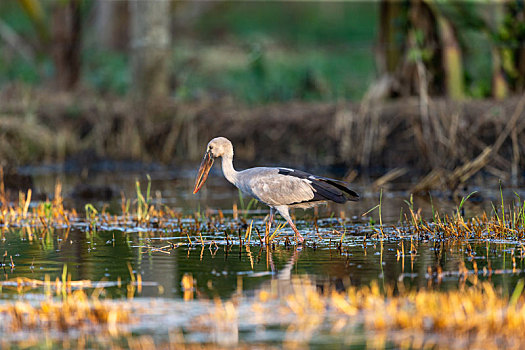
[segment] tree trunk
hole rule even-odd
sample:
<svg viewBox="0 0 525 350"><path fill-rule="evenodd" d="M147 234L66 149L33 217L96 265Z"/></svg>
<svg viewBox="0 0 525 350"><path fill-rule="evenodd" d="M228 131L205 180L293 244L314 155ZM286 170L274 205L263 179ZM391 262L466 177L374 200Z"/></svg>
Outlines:
<svg viewBox="0 0 525 350"><path fill-rule="evenodd" d="M451 23L444 17L439 9L429 0L416 0L407 2L383 0L380 4L380 13L378 47L376 51L376 63L381 77L378 81L385 81L389 82L390 93L381 92L382 95L397 96L420 95L422 72L425 77L425 89L431 95L447 95L454 98L461 98L464 92L461 50Z"/></svg>
<svg viewBox="0 0 525 350"><path fill-rule="evenodd" d="M525 41L522 41L519 49L517 53L518 65L517 70L518 68L518 78L516 84L516 92L521 93L525 92Z"/></svg>
<svg viewBox="0 0 525 350"><path fill-rule="evenodd" d="M129 14L128 7L129 3L125 1L119 1L97 0L95 7L95 28L97 36L97 41L102 48L114 50L125 50L128 48L129 34Z"/></svg>
<svg viewBox="0 0 525 350"><path fill-rule="evenodd" d="M410 22L409 37L410 46L407 53L408 57L407 62L408 65L417 65L419 60L423 63L426 73L427 90L430 95L443 95L445 92L443 75L444 76L442 56L443 45L440 39L438 25L437 16L424 0L416 0L411 2L408 17ZM421 75L418 74L406 77L411 86L413 91L419 91ZM415 71L411 68L410 71Z"/></svg>
<svg viewBox="0 0 525 350"><path fill-rule="evenodd" d="M457 33L451 22L447 19L435 5L427 0L427 3L437 19L440 38L442 49L442 62L444 74L444 85L445 91L448 97L457 100L463 99L465 90L462 53L458 38Z"/></svg>
<svg viewBox="0 0 525 350"><path fill-rule="evenodd" d="M492 96L497 99L502 99L508 96L510 88L505 74L504 63L504 47L500 46L498 42L493 42L491 50L492 62ZM497 34L503 22L505 14L504 0L495 0L491 5L490 9L492 26L497 36Z"/></svg>
<svg viewBox="0 0 525 350"><path fill-rule="evenodd" d="M499 38L502 43L501 53L502 61L501 63L506 75L507 80L513 92L518 93L524 92L525 84L525 10L522 2L516 1L506 2L504 8L503 24L499 30Z"/></svg>
<svg viewBox="0 0 525 350"><path fill-rule="evenodd" d="M382 0L380 4L380 12L379 31L378 46L376 52L376 63L380 74L392 74L398 69L399 65L403 58L404 47L405 45L404 39L406 36L405 28L403 26L402 19L406 17L406 12L403 3L399 1Z"/></svg>
<svg viewBox="0 0 525 350"><path fill-rule="evenodd" d="M167 97L169 93L169 59L170 35L170 2L165 0L144 0L140 1L130 1L129 4L131 19L131 55L132 77L132 92L135 98L139 101L145 102Z"/></svg>
<svg viewBox="0 0 525 350"><path fill-rule="evenodd" d="M52 40L52 55L55 67L56 84L58 89L63 90L70 90L75 88L79 82L81 69L82 20L81 15L81 0L71 0L67 2L57 2L53 9Z"/></svg>
<svg viewBox="0 0 525 350"><path fill-rule="evenodd" d="M504 71L502 66L501 51L497 47L493 47L491 51L492 61L492 94L494 98L499 99L503 99L507 97L509 92L509 88L508 83L505 77Z"/></svg>

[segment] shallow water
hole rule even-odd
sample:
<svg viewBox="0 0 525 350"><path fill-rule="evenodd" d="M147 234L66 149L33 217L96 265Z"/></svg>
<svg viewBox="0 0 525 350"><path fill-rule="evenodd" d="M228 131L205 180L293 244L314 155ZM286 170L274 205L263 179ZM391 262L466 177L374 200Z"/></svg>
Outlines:
<svg viewBox="0 0 525 350"><path fill-rule="evenodd" d="M293 241L291 230L285 226L275 244L268 248L262 246L254 231L250 244L240 244L239 235L244 236L247 228L238 222L253 223L262 233L267 208L259 204L246 213L241 209L248 206L249 199L240 197L238 192L221 178L212 176L199 196L192 196L193 172L151 172L152 198L185 215L185 219L163 229L143 228L110 224L100 226L95 233L88 231L85 222L75 223L71 229L23 227L4 227L0 251L6 253L0 279L5 282L22 276L38 280L61 278L66 268L72 280L102 281L104 297L118 299L129 296L129 285L138 273L142 277L141 290L135 291L134 296L145 303L156 299L162 306L156 312L162 314L156 324L154 318L146 316L136 328L143 334L164 334L206 311L209 301L217 297L225 301L235 297L249 298L279 282L280 288L292 283L295 276L305 276L320 289L346 290L352 286L364 286L375 282L383 289L388 287L454 289L470 283L461 272L464 266L470 275L491 282L506 293L511 293L519 279L525 277L525 267L520 242L500 241L442 242L438 240L385 239L371 238L371 220L377 226L379 219L377 210L365 215L361 215L379 203L379 193L367 190L364 184L355 185L362 195L362 201L342 206L323 207L315 211L296 211L296 224L308 240L301 250L285 242L287 236ZM143 193L147 186L143 173L99 173L89 177L90 184L111 186L128 198L135 197L135 179L141 180ZM394 226L408 209L407 192L385 192L382 197L382 218L386 232L393 232ZM266 328L261 332L252 330L244 324L236 340L244 343L281 344L285 335L280 328ZM422 208L423 216L430 217L433 210L451 214L458 204L443 194L431 201L421 198L414 199L414 208ZM189 215L207 210L216 216L220 209L225 216L224 222L209 230L203 225L202 237L192 232L188 241L188 231L196 221ZM43 289L27 287L22 294L19 285L3 283L0 298L6 300L24 298L42 298ZM35 187L43 192L52 193L58 176L49 173L35 177ZM210 343L215 341L196 330L185 329L185 341ZM491 207L490 201L486 199L480 203L467 203L465 213L472 215ZM322 336L310 341L311 345L337 344L340 339L332 334ZM78 182L75 176L60 176L65 194L70 193ZM67 203L81 212L88 201L66 196ZM190 275L196 286L189 294L183 288L183 279ZM120 197L110 200L109 211L120 211ZM234 202L238 206L240 219L232 219ZM105 201L91 199L90 203L101 209ZM485 198L495 198L498 191L484 192ZM361 342L363 335L357 332L354 336ZM170 308L178 313L163 314Z"/></svg>
<svg viewBox="0 0 525 350"><path fill-rule="evenodd" d="M142 275L144 288L140 296L153 297L182 298L181 279L186 274L191 274L196 281L197 296L209 298L217 297L228 298L241 289L244 293L252 293L267 281L274 279L289 279L294 275L306 275L321 284L328 283L341 291L351 286L369 285L373 281L378 281L382 284L396 285L399 281L410 287L422 287L433 285L439 288L456 288L461 277L458 272L462 263L473 274L473 261L477 264L479 278L491 280L509 291L519 278L525 276L523 259L519 258L521 252L519 244L511 242L446 243L413 241L412 254L410 240L387 240L382 243L377 240L364 240L363 236L346 236L340 249L338 236L334 235L330 245L330 231L319 230L323 240L313 238L305 247L298 251L292 246L285 246L282 239L274 248L268 249L253 240L250 246L194 243L190 247L186 237L166 235L160 237L143 232L101 231L89 236L80 229L72 229L66 236L64 231L56 230L54 238L34 238L30 241L26 234L15 228L5 232L5 239L0 242L0 251L7 252L7 263L2 272L3 280L24 277L42 280L46 274L53 280L61 277L65 265L73 280L112 281L122 280L122 288L106 287L110 297L119 297L126 294L125 283L131 280L128 264L133 267L133 271ZM434 276L429 275L429 269L435 272L439 265L444 277L438 282ZM176 248L155 249L167 246L168 242L181 244ZM483 268L492 268L492 276L483 273ZM8 297L9 289L4 286L3 297ZM9 256L13 258L14 268L9 267ZM398 255L404 248L405 256Z"/></svg>

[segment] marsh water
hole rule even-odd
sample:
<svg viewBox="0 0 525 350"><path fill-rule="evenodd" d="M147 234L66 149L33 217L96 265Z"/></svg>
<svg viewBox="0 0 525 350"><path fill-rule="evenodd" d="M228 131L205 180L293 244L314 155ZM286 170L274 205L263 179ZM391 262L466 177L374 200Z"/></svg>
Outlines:
<svg viewBox="0 0 525 350"><path fill-rule="evenodd" d="M146 319L139 328L142 333L161 333L187 321L189 317L202 311L203 304L198 302L220 298L224 300L241 295L245 298L255 295L276 281L290 281L295 276L306 276L320 288L332 288L339 290L376 283L382 286L427 287L441 289L459 288L465 282L459 271L464 268L510 293L525 272L520 243L511 241L468 241L453 243L444 241L406 238L381 240L372 234L380 219L377 210L366 213L380 202L380 192L357 182L355 189L362 194L361 202L322 207L317 210L295 212L297 226L307 239L306 245L298 250L293 242L292 232L286 225L275 244L267 248L254 236L263 231L267 208L239 195L237 190L216 173L212 175L198 197L191 194L194 173L192 169L177 172L151 169L151 197L183 216L175 224L161 229L136 227L109 223L98 227L95 233L87 234L87 223L80 220L68 228L55 228L43 231L33 227L4 227L0 250L12 264L4 261L0 279L7 282L21 276L39 280L61 278L66 268L72 280L90 280L103 282L105 298L123 299L128 295L127 285L136 273L141 275L141 290L135 294L135 299L158 300L164 311L158 320ZM62 183L66 204L82 213L86 202L118 214L121 206L121 197L134 198L136 194L136 180L140 180L142 192L146 190L147 180L144 172L96 172L79 180L79 176L41 170L34 178L34 187L43 193L52 193L57 179ZM381 218L385 231L394 231L407 211L410 199L407 191L384 191L381 196ZM458 205L457 199L444 194L436 194L433 199L413 198L414 207L422 209L423 216L430 217L434 209L444 213L452 213ZM238 337L241 342L281 342L284 333L274 331L262 332L250 329L247 322L246 330L241 329ZM467 216L490 210L500 194L499 189L480 193L482 200L467 203L464 208ZM202 236L185 234L185 228L195 225L196 215L220 215L225 218L208 231L203 223ZM39 298L44 292L37 288L24 291L5 283L0 294L2 299ZM110 188L111 198L80 198L74 194L80 184L93 186L95 192ZM184 276L190 276L195 284L189 302L182 283ZM239 244L249 223L256 228L249 244ZM206 343L210 340L204 335L187 334L189 341ZM506 196L520 195L515 189L504 192ZM438 280L432 272L438 269L444 272ZM235 221L238 232L228 231Z"/></svg>

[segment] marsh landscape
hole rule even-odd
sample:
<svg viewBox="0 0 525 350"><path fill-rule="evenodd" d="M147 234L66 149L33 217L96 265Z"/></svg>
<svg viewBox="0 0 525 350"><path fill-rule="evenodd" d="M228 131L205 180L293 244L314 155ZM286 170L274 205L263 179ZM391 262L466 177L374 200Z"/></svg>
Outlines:
<svg viewBox="0 0 525 350"><path fill-rule="evenodd" d="M524 131L525 127L523 7L520 2L441 3L432 1L291 3L134 1L48 1L31 0L0 3L0 310L1 348L90 348L95 349L206 348L522 348L525 343L525 245ZM238 190L223 177L219 159L198 194L193 194L200 162L211 138L225 135L235 144L235 169L269 166L292 168L343 181L359 195L359 201L293 210L291 216L305 242L298 242L290 225L279 214L269 228L269 208Z"/></svg>

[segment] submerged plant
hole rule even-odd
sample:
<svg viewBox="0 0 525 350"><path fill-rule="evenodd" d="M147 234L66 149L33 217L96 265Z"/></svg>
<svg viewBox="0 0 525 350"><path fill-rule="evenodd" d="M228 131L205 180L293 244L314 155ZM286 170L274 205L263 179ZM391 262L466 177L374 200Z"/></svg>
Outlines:
<svg viewBox="0 0 525 350"><path fill-rule="evenodd" d="M86 220L89 222L90 231L96 229L98 210L90 203L89 203L85 205Z"/></svg>
<svg viewBox="0 0 525 350"><path fill-rule="evenodd" d="M255 198L251 198L247 205L245 207L244 198L242 191L240 189L238 190L239 196L239 201L241 208L242 214L243 212L243 216L245 219L248 215L250 210L257 205L257 201Z"/></svg>
<svg viewBox="0 0 525 350"><path fill-rule="evenodd" d="M141 190L140 183L138 180L136 181L137 207L136 213L137 217L137 221L140 223L147 221L150 217L151 201L150 193L151 189L151 177L147 174L148 183L146 193L146 197L144 197Z"/></svg>

